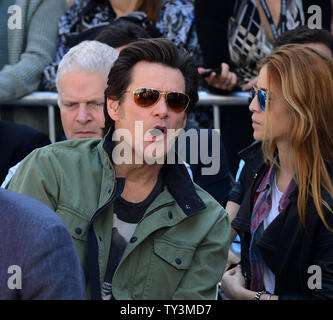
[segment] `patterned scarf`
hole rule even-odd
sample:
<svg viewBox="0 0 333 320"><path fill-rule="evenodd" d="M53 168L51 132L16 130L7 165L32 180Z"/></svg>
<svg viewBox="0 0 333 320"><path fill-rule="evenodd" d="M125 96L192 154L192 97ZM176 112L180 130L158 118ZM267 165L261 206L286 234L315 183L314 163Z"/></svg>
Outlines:
<svg viewBox="0 0 333 320"><path fill-rule="evenodd" d="M260 291L264 290L264 281L263 283L264 267L265 263L259 249L256 244L262 237L264 230L263 222L270 213L272 205L272 188L274 181L274 176L276 172L276 166L272 164L260 184L256 191L254 207L251 218L251 225L250 229L251 233L250 252L251 280L250 289L254 291ZM296 186L295 180L292 179L280 200L279 205L279 214L286 208L290 201L289 196Z"/></svg>

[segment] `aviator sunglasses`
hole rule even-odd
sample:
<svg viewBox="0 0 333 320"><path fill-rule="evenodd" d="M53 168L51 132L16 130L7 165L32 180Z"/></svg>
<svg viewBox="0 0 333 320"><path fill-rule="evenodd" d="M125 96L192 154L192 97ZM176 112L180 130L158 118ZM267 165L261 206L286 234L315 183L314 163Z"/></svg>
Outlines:
<svg viewBox="0 0 333 320"><path fill-rule="evenodd" d="M255 87L252 87L252 99L254 99L257 94L259 105L262 111L265 111L267 102L267 96L266 92L262 89L259 89Z"/></svg>
<svg viewBox="0 0 333 320"><path fill-rule="evenodd" d="M186 94L179 92L163 92L156 89L150 88L138 88L133 91L125 91L133 94L135 103L141 107L148 107L152 106L158 102L161 96L161 95L165 95L166 105L172 110L179 113L180 112L185 111L189 103L189 98Z"/></svg>

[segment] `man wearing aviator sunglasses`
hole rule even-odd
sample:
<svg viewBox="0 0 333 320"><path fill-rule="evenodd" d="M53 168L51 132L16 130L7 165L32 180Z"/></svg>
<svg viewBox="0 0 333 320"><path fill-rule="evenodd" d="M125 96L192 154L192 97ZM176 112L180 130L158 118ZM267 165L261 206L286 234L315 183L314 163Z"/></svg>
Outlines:
<svg viewBox="0 0 333 320"><path fill-rule="evenodd" d="M58 143L50 148L39 150L25 159L9 184L9 188L36 198L48 205L65 220L71 231L86 278L88 298L100 299L215 299L219 282L226 264L230 233L230 225L226 211L205 191L193 183L184 164L176 158L174 163L149 162L153 157L165 160L171 151L172 143L168 143L168 132L184 128L188 113L192 111L198 99L198 79L197 68L186 51L177 49L173 43L165 39L145 39L131 44L121 51L109 74L104 107L105 123L103 140L82 139ZM118 162L119 158L127 161Z"/></svg>
<svg viewBox="0 0 333 320"><path fill-rule="evenodd" d="M138 88L131 93L134 95L134 100L136 104L142 107L148 107L152 106L158 102L161 96L165 96L166 103L169 108L173 111L177 112L177 113L185 111L189 103L189 98L186 94L179 92L163 92L157 89L149 88ZM126 93L130 93L132 91L126 91Z"/></svg>

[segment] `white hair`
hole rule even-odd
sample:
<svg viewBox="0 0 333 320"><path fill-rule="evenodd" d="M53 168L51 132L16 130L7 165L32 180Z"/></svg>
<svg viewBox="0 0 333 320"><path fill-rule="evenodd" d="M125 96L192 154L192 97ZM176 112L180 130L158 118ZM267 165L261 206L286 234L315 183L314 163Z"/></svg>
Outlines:
<svg viewBox="0 0 333 320"><path fill-rule="evenodd" d="M108 75L111 68L113 64L118 57L118 53L115 49L108 45L102 43L98 41L92 40L94 41L84 41L77 45L71 48L64 56L60 62L58 68L56 79L56 85L58 93L60 93L60 82L63 76L69 72L75 71L98 72Z"/></svg>

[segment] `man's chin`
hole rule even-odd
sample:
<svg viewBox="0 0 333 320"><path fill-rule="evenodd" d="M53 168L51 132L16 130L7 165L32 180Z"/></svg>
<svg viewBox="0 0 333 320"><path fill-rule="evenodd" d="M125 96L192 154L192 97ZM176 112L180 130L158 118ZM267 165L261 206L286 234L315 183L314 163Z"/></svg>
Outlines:
<svg viewBox="0 0 333 320"><path fill-rule="evenodd" d="M162 140L160 141L156 141L148 145L144 150L144 162L148 164L164 164L166 161L167 155L170 150L172 147L172 145L167 145L166 146L167 142Z"/></svg>

